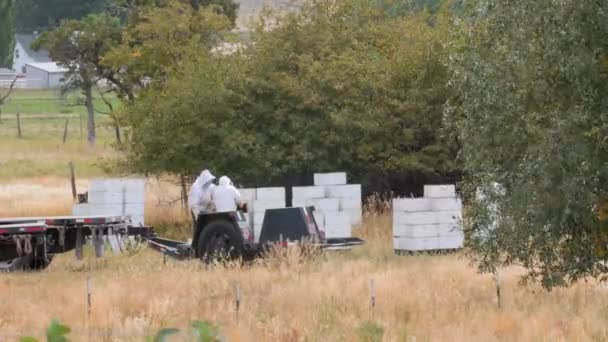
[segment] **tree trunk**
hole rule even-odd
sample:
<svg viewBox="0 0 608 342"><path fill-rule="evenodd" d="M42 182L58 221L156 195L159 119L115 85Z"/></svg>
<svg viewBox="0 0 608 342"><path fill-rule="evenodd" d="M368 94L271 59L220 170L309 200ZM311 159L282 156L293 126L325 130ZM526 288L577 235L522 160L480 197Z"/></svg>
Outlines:
<svg viewBox="0 0 608 342"><path fill-rule="evenodd" d="M87 139L90 146L93 147L95 146L96 137L95 126L95 118L94 114L95 112L93 104L92 86L89 86L84 89L85 95L85 105L87 110L88 118L87 125L88 135Z"/></svg>
<svg viewBox="0 0 608 342"><path fill-rule="evenodd" d="M114 126L115 130L115 135L117 143L119 146L122 145L121 136L120 127L117 122L116 124L115 122Z"/></svg>

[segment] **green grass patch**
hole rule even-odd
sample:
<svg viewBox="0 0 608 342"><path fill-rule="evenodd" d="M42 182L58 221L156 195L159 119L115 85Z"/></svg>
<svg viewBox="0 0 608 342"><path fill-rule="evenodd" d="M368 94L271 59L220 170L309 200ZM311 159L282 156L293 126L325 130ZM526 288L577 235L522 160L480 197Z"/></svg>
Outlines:
<svg viewBox="0 0 608 342"><path fill-rule="evenodd" d="M2 113L15 114L18 112L25 115L34 114L85 114L86 110L82 102L83 96L78 92L74 92L61 96L59 89L32 90L28 89L15 89L2 107ZM105 112L108 108L97 92L94 92L94 102L95 108ZM120 102L113 94L106 96L110 101L115 109L120 108Z"/></svg>
<svg viewBox="0 0 608 342"><path fill-rule="evenodd" d="M364 342L383 342L384 328L376 322L371 321L367 321L360 325L358 329L359 341Z"/></svg>

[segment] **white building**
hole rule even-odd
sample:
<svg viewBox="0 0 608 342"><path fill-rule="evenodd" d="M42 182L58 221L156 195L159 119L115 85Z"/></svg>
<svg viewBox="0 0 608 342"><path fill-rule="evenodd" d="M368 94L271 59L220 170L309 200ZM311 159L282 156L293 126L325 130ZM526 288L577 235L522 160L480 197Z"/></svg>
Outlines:
<svg viewBox="0 0 608 342"><path fill-rule="evenodd" d="M31 44L36 38L36 36L32 34L15 34L15 54L13 64L13 69L19 74L25 74L26 72L25 68L26 64L52 62L47 51L43 50L37 52L31 49Z"/></svg>
<svg viewBox="0 0 608 342"><path fill-rule="evenodd" d="M54 62L47 62L43 63L27 63L25 66L25 72L27 80L28 88L52 88L61 86L63 83L65 78L65 74L68 70L58 65Z"/></svg>
<svg viewBox="0 0 608 342"><path fill-rule="evenodd" d="M0 68L0 83L8 82L10 86L10 84L16 77L17 75L15 71L13 70L8 69L4 68Z"/></svg>

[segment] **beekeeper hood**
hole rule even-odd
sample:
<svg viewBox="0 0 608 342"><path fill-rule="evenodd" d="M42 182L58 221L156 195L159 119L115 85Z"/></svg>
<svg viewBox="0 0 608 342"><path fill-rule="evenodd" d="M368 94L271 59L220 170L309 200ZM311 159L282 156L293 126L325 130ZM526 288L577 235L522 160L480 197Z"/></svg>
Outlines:
<svg viewBox="0 0 608 342"><path fill-rule="evenodd" d="M209 185L216 177L208 170L206 169L202 171L197 181L200 180L200 185L203 186L203 187Z"/></svg>
<svg viewBox="0 0 608 342"><path fill-rule="evenodd" d="M188 198L188 203L190 208L193 209L199 207L206 197L205 191L211 183L215 178L208 169L204 169L201 173L197 178L193 184L190 191Z"/></svg>
<svg viewBox="0 0 608 342"><path fill-rule="evenodd" d="M228 186L232 183L231 182L230 178L226 176L221 176L219 180L219 185L222 186Z"/></svg>

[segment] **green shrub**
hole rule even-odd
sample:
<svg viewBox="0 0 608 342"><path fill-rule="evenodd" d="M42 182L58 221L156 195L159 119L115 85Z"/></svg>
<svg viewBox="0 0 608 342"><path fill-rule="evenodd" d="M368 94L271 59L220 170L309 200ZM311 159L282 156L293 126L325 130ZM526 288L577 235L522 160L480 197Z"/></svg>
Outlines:
<svg viewBox="0 0 608 342"><path fill-rule="evenodd" d="M367 321L359 326L358 331L359 341L364 342L381 342L383 338L384 332L384 328L376 322L371 321Z"/></svg>

